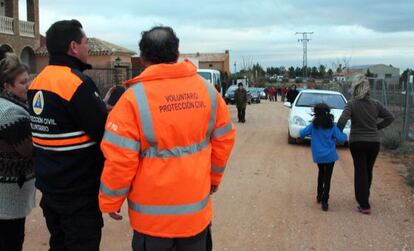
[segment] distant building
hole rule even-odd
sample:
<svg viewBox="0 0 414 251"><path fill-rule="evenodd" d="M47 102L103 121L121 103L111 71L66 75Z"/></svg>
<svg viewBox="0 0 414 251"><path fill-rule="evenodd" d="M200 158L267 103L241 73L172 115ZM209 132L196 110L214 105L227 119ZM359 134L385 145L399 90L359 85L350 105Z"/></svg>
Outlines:
<svg viewBox="0 0 414 251"><path fill-rule="evenodd" d="M203 69L214 69L219 71L223 74L231 75L230 74L230 58L229 51L227 50L223 53L185 53L180 55L179 61L183 61L186 57L187 58L195 64L198 68Z"/></svg>
<svg viewBox="0 0 414 251"><path fill-rule="evenodd" d="M95 69L108 68L120 67L123 68L131 68L131 58L136 52L111 43L97 38L88 38L89 50L89 54L88 63L92 65ZM48 64L49 55L45 44L38 48L35 53L36 55L36 63L38 67L38 73Z"/></svg>
<svg viewBox="0 0 414 251"><path fill-rule="evenodd" d="M97 38L88 38L89 52L88 63L92 65L93 69L85 72L88 75L94 80L101 92L101 94L105 92L110 87L116 84L120 84L128 79L132 76L131 70L132 66L131 62L131 58L136 52ZM49 56L45 43L35 52L36 58L37 71L40 72L48 64Z"/></svg>
<svg viewBox="0 0 414 251"><path fill-rule="evenodd" d="M393 67L392 65L378 64L374 64L372 65L363 65L353 66L349 68L349 73L353 76L359 73L365 74L370 73L375 77L378 78L385 79L387 85L398 85L399 83L400 76L400 72L399 68Z"/></svg>
<svg viewBox="0 0 414 251"><path fill-rule="evenodd" d="M39 4L38 0L26 0L27 13L27 17L19 17L19 0L0 0L0 49L8 52L12 52L18 55L22 60L25 63L30 67L30 72L32 73L36 72L35 57L34 51L38 48L40 43L39 28Z"/></svg>

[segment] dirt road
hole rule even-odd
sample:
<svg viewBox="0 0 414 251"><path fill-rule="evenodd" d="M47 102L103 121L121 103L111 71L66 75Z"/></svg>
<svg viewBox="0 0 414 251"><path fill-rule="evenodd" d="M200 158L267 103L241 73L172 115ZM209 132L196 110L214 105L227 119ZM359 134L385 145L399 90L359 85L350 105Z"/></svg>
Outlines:
<svg viewBox="0 0 414 251"><path fill-rule="evenodd" d="M375 167L371 201L373 212L370 216L362 215L356 211L353 189L353 169L352 160L347 148L339 149L341 160L336 163L332 180L330 206L329 212L323 212L315 201L317 169L311 160L310 146L306 145L287 145L287 117L288 109L283 107L281 103L264 102L260 104L247 106L247 124L237 124L237 141L220 190L213 196L215 213L213 225L214 251L229 250L240 251L258 250L262 251L279 250L414 250L414 194L403 182L397 170L386 157L380 156ZM132 234L126 218L121 222L116 222L105 217L105 225L101 247L103 251L120 251L129 250ZM28 219L26 234L25 250L36 251L47 250L48 235L40 209L36 208ZM235 107L231 106L233 120L237 122Z"/></svg>

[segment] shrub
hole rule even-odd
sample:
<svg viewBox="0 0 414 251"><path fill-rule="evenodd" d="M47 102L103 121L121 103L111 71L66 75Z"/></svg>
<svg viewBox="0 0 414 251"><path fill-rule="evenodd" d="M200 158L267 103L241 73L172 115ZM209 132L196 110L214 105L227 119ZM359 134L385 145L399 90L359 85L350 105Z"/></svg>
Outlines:
<svg viewBox="0 0 414 251"><path fill-rule="evenodd" d="M407 170L406 183L410 186L414 187L414 166L409 166Z"/></svg>
<svg viewBox="0 0 414 251"><path fill-rule="evenodd" d="M403 142L402 138L399 132L395 131L396 130L389 129L384 132L384 136L382 144L385 150L395 150L400 147Z"/></svg>

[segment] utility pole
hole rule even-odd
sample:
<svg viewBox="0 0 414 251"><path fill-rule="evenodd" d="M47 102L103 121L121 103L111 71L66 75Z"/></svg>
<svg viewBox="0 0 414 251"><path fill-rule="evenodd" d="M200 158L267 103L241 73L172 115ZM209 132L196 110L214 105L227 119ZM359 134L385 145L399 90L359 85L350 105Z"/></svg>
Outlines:
<svg viewBox="0 0 414 251"><path fill-rule="evenodd" d="M238 63L234 62L234 74L238 73L237 72L237 64Z"/></svg>
<svg viewBox="0 0 414 251"><path fill-rule="evenodd" d="M306 79L307 77L307 43L312 39L308 38L308 35L311 35L315 32L296 32L295 35L302 35L302 38L298 39L298 42L302 42L303 44L303 78Z"/></svg>

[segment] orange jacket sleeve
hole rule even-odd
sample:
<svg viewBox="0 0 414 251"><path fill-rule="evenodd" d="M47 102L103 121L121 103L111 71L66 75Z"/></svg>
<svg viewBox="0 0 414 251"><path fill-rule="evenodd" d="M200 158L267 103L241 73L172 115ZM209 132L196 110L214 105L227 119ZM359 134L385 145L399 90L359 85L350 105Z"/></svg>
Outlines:
<svg viewBox="0 0 414 251"><path fill-rule="evenodd" d="M107 120L104 137L102 141L101 146L105 159L105 163L101 179L101 183L99 195L99 205L102 212L115 212L119 210L128 194L133 179L138 169L139 163L140 138L138 124L138 117L134 108L135 102L133 99L132 90L128 90L115 106L109 115Z"/></svg>
<svg viewBox="0 0 414 251"><path fill-rule="evenodd" d="M212 155L211 160L212 164L211 171L211 184L218 186L220 183L226 167L227 162L229 158L235 141L235 137L236 133L235 127L231 120L227 105L219 93L216 92L217 100L216 120L215 123L211 138L212 150Z"/></svg>

